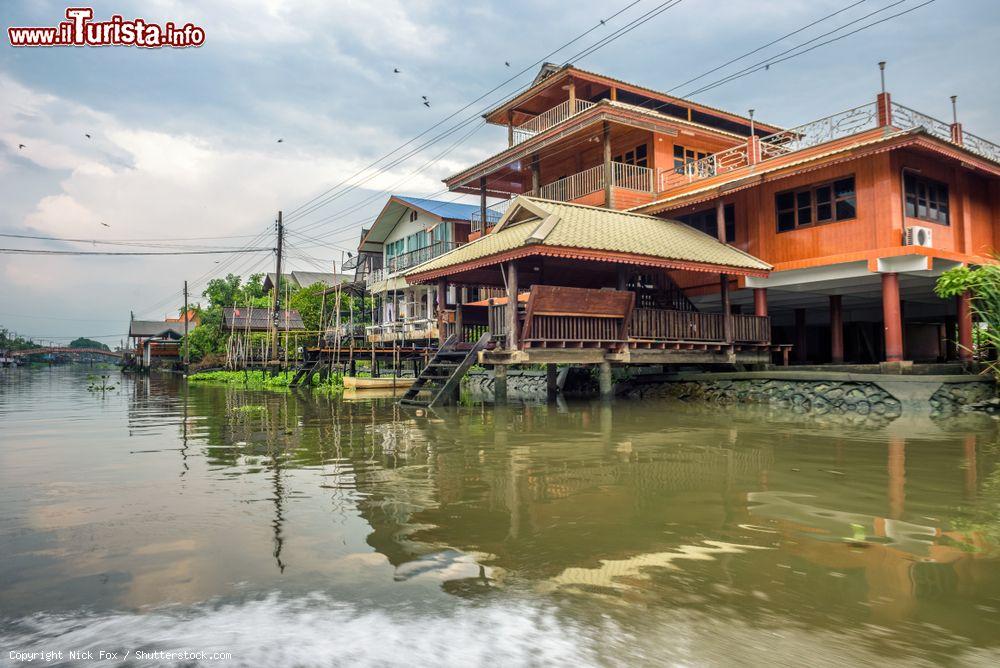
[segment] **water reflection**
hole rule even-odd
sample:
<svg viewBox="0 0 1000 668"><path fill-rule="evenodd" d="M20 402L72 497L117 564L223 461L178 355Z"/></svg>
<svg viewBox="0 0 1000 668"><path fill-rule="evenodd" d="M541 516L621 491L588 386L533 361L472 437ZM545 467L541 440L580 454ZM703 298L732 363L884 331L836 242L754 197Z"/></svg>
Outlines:
<svg viewBox="0 0 1000 668"><path fill-rule="evenodd" d="M101 404L90 400L69 371L58 382L30 376L0 395L0 415L13 437L1 448L0 613L11 621L39 611L137 610L212 600L248 606L279 591L283 597L320 596L373 610L411 609L450 617L464 601L479 606L551 605L580 628L595 630L608 623L654 639L653 625L683 612L691 637L699 637L720 621L786 633L839 634L867 650L939 656L974 647L996 652L1000 614L1000 454L994 421L973 416L904 418L878 428L763 409L651 402L531 405L496 409L477 405L417 415L384 400L341 401L313 393L262 393L226 387L187 387L171 378L134 378Z"/></svg>

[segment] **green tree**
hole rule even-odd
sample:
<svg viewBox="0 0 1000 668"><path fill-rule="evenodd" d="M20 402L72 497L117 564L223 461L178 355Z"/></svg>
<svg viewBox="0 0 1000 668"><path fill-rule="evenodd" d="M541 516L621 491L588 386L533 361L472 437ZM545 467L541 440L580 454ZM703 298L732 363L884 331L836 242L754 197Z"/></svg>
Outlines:
<svg viewBox="0 0 1000 668"><path fill-rule="evenodd" d="M323 308L323 300L322 293L328 287L320 282L308 287L296 290L291 294L288 305L289 309L297 310L302 318L307 331L314 332L320 330L320 321ZM327 299L327 313L331 312L334 295L329 295Z"/></svg>
<svg viewBox="0 0 1000 668"><path fill-rule="evenodd" d="M988 345L1000 350L1000 264L993 262L976 267L960 266L946 271L936 280L935 291L940 298L950 298L970 293L972 297L971 306L973 313L983 325L974 332L979 345ZM995 375L1000 376L1000 365L993 363L991 368Z"/></svg>
<svg viewBox="0 0 1000 668"><path fill-rule="evenodd" d="M83 348L103 350L111 350L107 345L95 340L83 337L75 339L69 343L68 347L73 348Z"/></svg>

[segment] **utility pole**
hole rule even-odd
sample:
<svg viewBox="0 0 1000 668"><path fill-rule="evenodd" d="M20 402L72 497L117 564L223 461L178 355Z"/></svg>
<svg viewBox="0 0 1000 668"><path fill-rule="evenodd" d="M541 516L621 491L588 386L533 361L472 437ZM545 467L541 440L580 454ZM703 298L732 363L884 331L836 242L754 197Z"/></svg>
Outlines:
<svg viewBox="0 0 1000 668"><path fill-rule="evenodd" d="M188 336L189 332L189 327L188 292L188 284L186 280L184 282L184 311L183 315L184 325L184 351L183 364L185 376L187 375L189 370L189 340Z"/></svg>
<svg viewBox="0 0 1000 668"><path fill-rule="evenodd" d="M277 221L277 239L276 252L275 281L273 282L272 311L273 315L272 326L271 359L276 361L278 357L278 332L280 297L280 286L282 266L283 232L282 212L279 210Z"/></svg>

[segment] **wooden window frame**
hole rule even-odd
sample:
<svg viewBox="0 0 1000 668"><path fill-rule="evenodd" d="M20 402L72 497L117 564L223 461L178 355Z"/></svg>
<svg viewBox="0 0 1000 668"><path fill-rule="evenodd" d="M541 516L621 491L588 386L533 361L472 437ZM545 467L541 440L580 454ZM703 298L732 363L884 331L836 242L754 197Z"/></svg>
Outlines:
<svg viewBox="0 0 1000 668"><path fill-rule="evenodd" d="M858 219L857 185L855 174L849 174L807 186L776 192L774 196L775 206L775 228L777 233L792 232L796 230ZM850 216L838 217L837 212L837 204L853 200L854 213ZM853 187L850 195L838 195L834 184L851 179ZM789 229L780 229L780 219L782 214L792 213L794 220L794 225ZM791 207L780 208L778 199L787 195L791 196ZM830 217L821 220L819 216L819 208L825 205L830 207ZM819 202L818 194L827 188L829 192L829 201ZM809 211L809 221L804 223L800 222L803 211ZM802 195L808 195L809 201L808 206L803 205L801 201Z"/></svg>
<svg viewBox="0 0 1000 668"><path fill-rule="evenodd" d="M950 196L950 187L948 183L906 171L903 175L902 193L904 213L905 217L937 225L950 226L951 215ZM933 209L936 213L935 217L919 215L921 198L925 200L925 207L929 212ZM908 180L914 184L913 203L913 215L909 213L911 194L908 189ZM920 187L924 189L925 197L920 197ZM939 196L943 190L943 199Z"/></svg>
<svg viewBox="0 0 1000 668"><path fill-rule="evenodd" d="M612 158L612 161L636 166L649 168L649 161L648 144L642 143L631 148ZM638 157L640 147L644 151L645 155L641 158Z"/></svg>

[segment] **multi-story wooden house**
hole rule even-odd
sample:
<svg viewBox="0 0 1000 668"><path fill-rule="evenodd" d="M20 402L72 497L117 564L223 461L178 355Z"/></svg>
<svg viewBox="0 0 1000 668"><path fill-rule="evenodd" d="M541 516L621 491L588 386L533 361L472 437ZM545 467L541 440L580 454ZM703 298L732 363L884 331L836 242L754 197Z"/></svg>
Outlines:
<svg viewBox="0 0 1000 668"><path fill-rule="evenodd" d="M470 242L517 223L504 214L520 194L528 196L534 218L544 221L547 200L621 210L680 221L762 261L769 271L742 271L730 264L708 272L668 268L656 279L633 268L656 266L640 260L641 248L622 253L601 247L601 262L618 265L602 286L582 259L539 277L539 262L517 265L509 243L494 257L505 271L537 272L528 280L500 280L501 272L475 275L470 264L450 268L445 257L408 272L412 285L433 280L449 285L582 286L632 292L648 308L681 303L664 295L679 291L688 310L726 320L726 328L714 328L690 315L678 331L639 332L638 318L665 318L661 313L627 314L615 340L676 344L738 345L733 316L766 318L767 334L746 343L794 344L792 358L802 362L879 362L928 361L971 357L972 323L968 297L944 302L933 293L934 279L950 266L987 261L1000 239L1000 147L965 130L955 117L949 124L896 103L884 90L869 102L789 130L573 67L545 66L531 87L485 114L487 121L507 127L507 148L445 180L451 191L479 195L481 204L471 217ZM714 249L705 246L706 257L687 258L708 267ZM531 324L522 318L510 324L528 334ZM570 345L601 344L562 335ZM591 215L594 239L604 223ZM529 236L527 246L537 242L541 227ZM761 323L743 322L757 333Z"/></svg>
<svg viewBox="0 0 1000 668"><path fill-rule="evenodd" d="M363 278L375 302L374 324L368 327L367 338L374 343L405 341L413 343L437 341L439 335L433 289L406 284L403 274L415 266L440 255L466 242L469 238L471 217L478 207L466 204L392 195L370 227L365 232L359 246L358 276Z"/></svg>

